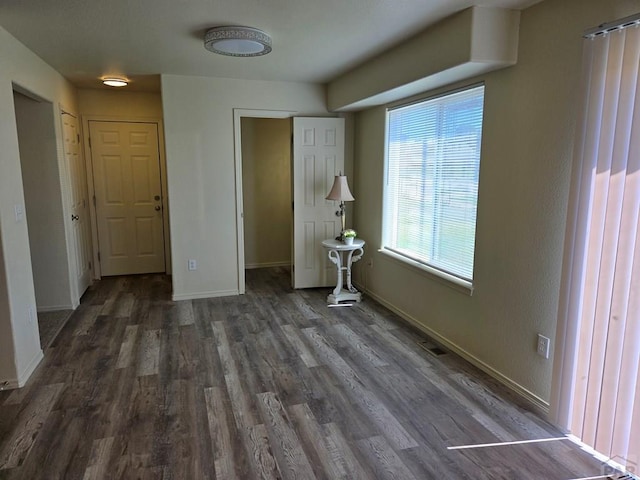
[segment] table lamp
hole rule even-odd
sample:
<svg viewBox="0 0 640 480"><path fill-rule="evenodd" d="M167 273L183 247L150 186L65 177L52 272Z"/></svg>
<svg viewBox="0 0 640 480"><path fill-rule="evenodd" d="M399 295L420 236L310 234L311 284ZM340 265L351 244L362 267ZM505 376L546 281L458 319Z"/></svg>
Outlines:
<svg viewBox="0 0 640 480"><path fill-rule="evenodd" d="M341 216L341 223L342 227L341 236L346 227L345 208L344 201L354 201L355 199L351 193L347 181L347 177L340 172L338 176L336 174L332 188L326 197L327 200L332 200L340 202L338 211L336 211L336 216Z"/></svg>

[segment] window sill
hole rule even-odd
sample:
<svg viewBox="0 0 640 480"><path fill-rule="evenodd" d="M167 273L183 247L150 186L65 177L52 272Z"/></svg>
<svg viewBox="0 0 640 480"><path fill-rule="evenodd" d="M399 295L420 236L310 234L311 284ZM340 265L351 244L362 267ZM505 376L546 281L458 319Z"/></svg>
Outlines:
<svg viewBox="0 0 640 480"><path fill-rule="evenodd" d="M472 296L474 288L472 283L415 261L386 249L382 248L377 251L391 261L431 279L462 293Z"/></svg>

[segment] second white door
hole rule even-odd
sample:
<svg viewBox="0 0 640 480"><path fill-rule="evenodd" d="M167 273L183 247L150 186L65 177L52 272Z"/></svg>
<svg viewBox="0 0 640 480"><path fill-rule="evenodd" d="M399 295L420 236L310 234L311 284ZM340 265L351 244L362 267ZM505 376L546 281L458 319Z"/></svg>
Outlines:
<svg viewBox="0 0 640 480"><path fill-rule="evenodd" d="M162 189L157 125L152 123L113 122L89 121L91 154L93 163L95 198L101 272L103 276L160 272L165 272Z"/></svg>
<svg viewBox="0 0 640 480"><path fill-rule="evenodd" d="M293 247L294 266L292 274L294 288L308 288L328 286L335 283L335 265L328 261L327 252L321 247L322 240L334 238L341 231L341 218L336 216L337 202L324 199L333 185L335 175L344 170L344 118L313 118L295 117L293 124L294 135L293 156L294 236Z"/></svg>
<svg viewBox="0 0 640 480"><path fill-rule="evenodd" d="M75 277L77 298L81 297L91 282L90 237L90 224L85 164L80 154L80 141L77 118L65 111L62 115L62 122L64 142L64 152L69 179L71 198L71 224L73 228L73 233L75 260Z"/></svg>

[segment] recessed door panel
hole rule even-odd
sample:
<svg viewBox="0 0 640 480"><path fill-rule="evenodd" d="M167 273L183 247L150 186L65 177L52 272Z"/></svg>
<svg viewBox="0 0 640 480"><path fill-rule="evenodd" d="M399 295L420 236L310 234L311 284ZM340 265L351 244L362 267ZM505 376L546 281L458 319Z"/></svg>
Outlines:
<svg viewBox="0 0 640 480"><path fill-rule="evenodd" d="M105 202L111 205L117 205L121 206L125 203L124 199L123 184L123 176L122 159L120 156L106 155L102 159L104 167L102 179L102 182L104 186Z"/></svg>
<svg viewBox="0 0 640 480"><path fill-rule="evenodd" d="M148 205L154 202L153 196L156 192L154 187L152 184L154 177L151 171L153 169L153 165L148 156L133 156L131 162L133 186L133 200L136 205Z"/></svg>

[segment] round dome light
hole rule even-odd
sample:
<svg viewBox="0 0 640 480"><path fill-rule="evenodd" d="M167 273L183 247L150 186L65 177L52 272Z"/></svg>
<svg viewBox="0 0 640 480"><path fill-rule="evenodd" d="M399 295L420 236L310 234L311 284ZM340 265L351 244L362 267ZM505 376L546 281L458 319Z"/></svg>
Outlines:
<svg viewBox="0 0 640 480"><path fill-rule="evenodd" d="M209 29L205 34L204 43L206 49L215 53L228 56L245 57L259 56L268 54L272 50L271 43L271 39L268 34L252 27L237 27L223 26Z"/></svg>
<svg viewBox="0 0 640 480"><path fill-rule="evenodd" d="M115 87L123 87L128 85L128 81L124 79L120 78L113 77L109 77L107 78L103 78L102 80L104 85Z"/></svg>

